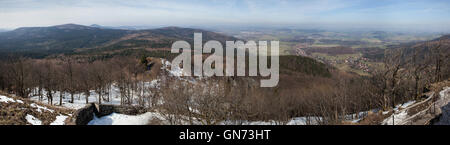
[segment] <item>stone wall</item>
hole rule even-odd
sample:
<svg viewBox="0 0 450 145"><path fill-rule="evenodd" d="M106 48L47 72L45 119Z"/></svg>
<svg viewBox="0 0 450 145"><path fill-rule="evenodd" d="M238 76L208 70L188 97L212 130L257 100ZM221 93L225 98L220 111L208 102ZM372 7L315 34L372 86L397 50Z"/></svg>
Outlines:
<svg viewBox="0 0 450 145"><path fill-rule="evenodd" d="M76 111L66 124L71 125L86 125L94 118L94 114L97 117L101 117L109 115L113 113L117 113L131 115L135 115L142 114L148 112L148 109L147 109L143 107L131 106L127 106L107 105L101 105L93 103L91 103L80 109Z"/></svg>

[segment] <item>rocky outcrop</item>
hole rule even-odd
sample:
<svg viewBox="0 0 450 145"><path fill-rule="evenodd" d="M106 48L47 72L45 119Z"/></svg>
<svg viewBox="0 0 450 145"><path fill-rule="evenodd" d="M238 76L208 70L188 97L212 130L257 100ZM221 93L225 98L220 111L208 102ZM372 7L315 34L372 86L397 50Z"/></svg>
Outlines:
<svg viewBox="0 0 450 145"><path fill-rule="evenodd" d="M443 91L440 92L441 99L444 100L443 103L442 107L440 107L440 110L441 114L436 118L432 121L432 124L437 125L450 125L450 87L446 87Z"/></svg>
<svg viewBox="0 0 450 145"><path fill-rule="evenodd" d="M96 109L94 105L93 104L89 104L84 107L76 111L73 115L65 124L68 125L87 125L89 121L93 119Z"/></svg>
<svg viewBox="0 0 450 145"><path fill-rule="evenodd" d="M450 125L450 103L448 104L447 105L442 107L441 110L442 110L442 114L440 115L439 119L435 125Z"/></svg>

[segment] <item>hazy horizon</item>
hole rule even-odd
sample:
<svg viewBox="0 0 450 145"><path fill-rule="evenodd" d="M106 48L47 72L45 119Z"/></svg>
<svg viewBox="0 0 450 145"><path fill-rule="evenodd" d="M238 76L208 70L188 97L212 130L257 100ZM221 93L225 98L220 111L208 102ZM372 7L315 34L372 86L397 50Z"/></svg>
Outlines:
<svg viewBox="0 0 450 145"><path fill-rule="evenodd" d="M41 1L29 0L2 0L0 4L0 17L2 21L0 28L10 30L21 27L50 26L71 23L86 25L97 24L104 26L136 26L159 27L169 26L192 27L264 27L283 28L281 27L315 29L338 30L361 30L365 29L374 30L397 31L450 32L450 2L441 0L420 1L416 0L406 1L382 0L376 2L368 0L354 0L350 1L336 0L299 1L283 0L279 1L273 0L231 0L227 1L211 0L203 0L185 1L175 0L163 1L157 0L145 1L141 0L133 1L104 0L90 1L85 0L77 1L67 1L45 0Z"/></svg>

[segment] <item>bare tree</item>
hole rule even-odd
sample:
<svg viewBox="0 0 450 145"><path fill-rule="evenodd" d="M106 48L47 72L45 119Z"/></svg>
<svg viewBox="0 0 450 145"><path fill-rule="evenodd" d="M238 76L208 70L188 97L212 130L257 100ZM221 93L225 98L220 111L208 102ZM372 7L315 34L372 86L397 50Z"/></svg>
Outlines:
<svg viewBox="0 0 450 145"><path fill-rule="evenodd" d="M386 50L385 53L384 63L384 67L383 80L382 80L384 83L382 88L383 94L384 105L384 109L388 108L389 100L391 100L391 104L395 106L395 92L397 88L397 87L401 80L400 77L400 72L405 64L404 57L404 48L398 48L396 49Z"/></svg>
<svg viewBox="0 0 450 145"><path fill-rule="evenodd" d="M8 78L11 78L12 83L14 92L19 96L24 98L28 96L31 92L32 79L30 66L31 61L27 59L23 58L20 58L16 59L10 59L9 61L9 65L7 71L9 71L9 75Z"/></svg>
<svg viewBox="0 0 450 145"><path fill-rule="evenodd" d="M74 74L75 76L74 70L75 72L74 65L75 65L74 62L73 58L69 57L67 57L63 59L63 69L65 77L66 79L67 77L67 89L69 92L71 96L71 100L70 103L73 103L74 101L74 96L76 88L76 80Z"/></svg>
<svg viewBox="0 0 450 145"><path fill-rule="evenodd" d="M449 49L447 45L445 45L445 40L443 39L441 39L437 42L427 42L426 45L431 52L432 56L433 59L434 57L434 69L435 67L434 75L435 77L434 82L440 82L442 77L441 70L443 64L442 62L444 61L445 57L445 55L449 55L443 51L445 51L448 49Z"/></svg>
<svg viewBox="0 0 450 145"><path fill-rule="evenodd" d="M44 66L44 87L47 93L48 103L51 105L53 105L53 95L55 88L56 90L57 85L55 77L56 75L56 70L54 65L53 62L46 60Z"/></svg>

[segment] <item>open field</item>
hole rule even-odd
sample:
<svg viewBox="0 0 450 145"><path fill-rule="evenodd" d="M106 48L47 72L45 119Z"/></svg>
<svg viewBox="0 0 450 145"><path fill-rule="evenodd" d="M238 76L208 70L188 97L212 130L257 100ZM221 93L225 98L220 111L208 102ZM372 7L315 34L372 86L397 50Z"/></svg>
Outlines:
<svg viewBox="0 0 450 145"><path fill-rule="evenodd" d="M342 70L356 73L365 76L370 75L370 72L381 67L376 63L379 63L381 58L380 51L385 49L391 46L405 43L409 43L434 39L442 35L431 33L426 34L408 33L402 33L378 31L354 32L341 32L318 30L292 29L256 29L258 30L235 31L231 30L223 31L221 32L245 40L275 40L280 41L280 55L301 55L311 57L323 62L333 65L333 66Z"/></svg>

